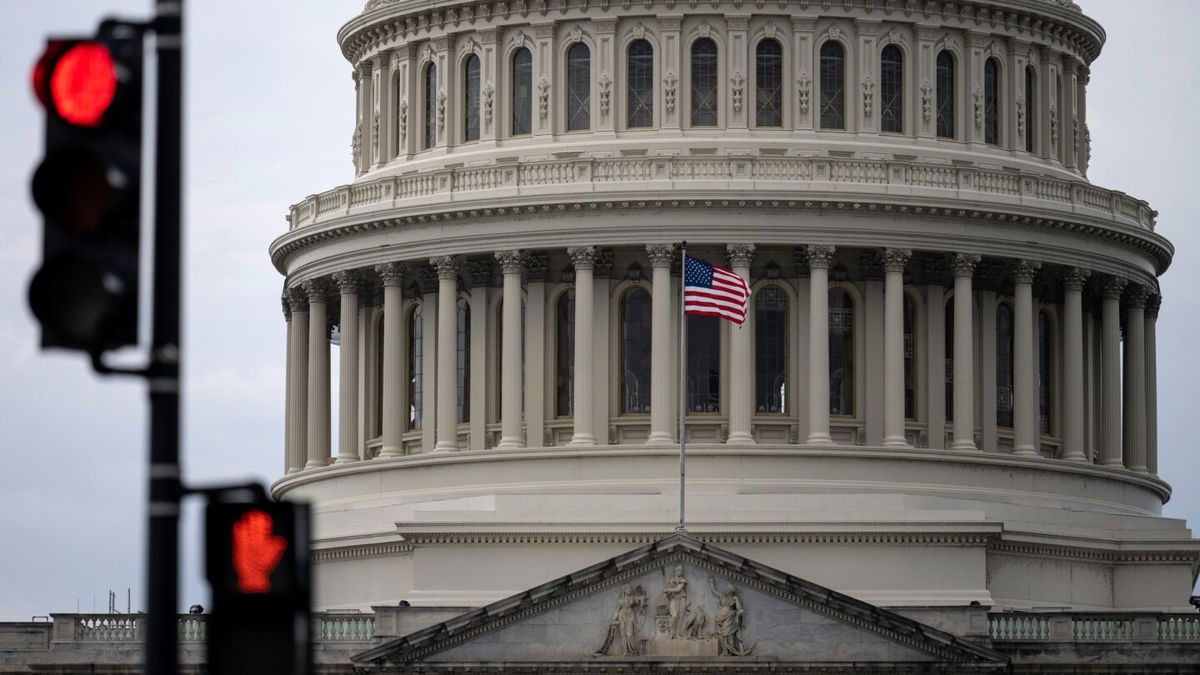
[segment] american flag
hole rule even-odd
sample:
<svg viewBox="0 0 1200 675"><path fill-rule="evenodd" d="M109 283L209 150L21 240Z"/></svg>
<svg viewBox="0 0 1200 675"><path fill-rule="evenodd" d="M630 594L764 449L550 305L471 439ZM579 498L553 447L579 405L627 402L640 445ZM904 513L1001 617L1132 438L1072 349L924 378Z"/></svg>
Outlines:
<svg viewBox="0 0 1200 675"><path fill-rule="evenodd" d="M746 281L732 271L708 263L690 256L685 256L684 288L684 313L711 316L728 319L740 326L745 321L750 290Z"/></svg>

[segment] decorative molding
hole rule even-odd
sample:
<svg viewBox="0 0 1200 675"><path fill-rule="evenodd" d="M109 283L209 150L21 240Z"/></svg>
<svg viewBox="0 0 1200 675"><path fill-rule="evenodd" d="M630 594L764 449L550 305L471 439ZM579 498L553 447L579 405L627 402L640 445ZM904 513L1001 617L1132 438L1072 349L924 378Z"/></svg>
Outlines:
<svg viewBox="0 0 1200 675"><path fill-rule="evenodd" d="M830 269L836 252L835 246L825 245L808 245L805 247L806 253L806 258L809 269Z"/></svg>
<svg viewBox="0 0 1200 675"><path fill-rule="evenodd" d="M444 134L445 129L446 107L446 101L447 97L445 91L440 91L437 96L436 116L437 118L437 128L440 136Z"/></svg>
<svg viewBox="0 0 1200 675"><path fill-rule="evenodd" d="M457 279L458 274L461 264L461 260L455 256L439 256L430 258L429 263L435 271L438 280Z"/></svg>
<svg viewBox="0 0 1200 675"><path fill-rule="evenodd" d="M1129 283L1125 289L1123 296L1124 305L1128 309L1145 309L1151 294L1151 290L1144 285L1136 283Z"/></svg>
<svg viewBox="0 0 1200 675"><path fill-rule="evenodd" d="M740 112L743 106L744 95L746 78L740 70L735 70L731 78L731 83L732 87L731 92L732 106L735 113Z"/></svg>
<svg viewBox="0 0 1200 675"><path fill-rule="evenodd" d="M645 247L653 268L668 267L670 266L675 254L675 246L672 244L650 244Z"/></svg>
<svg viewBox="0 0 1200 675"><path fill-rule="evenodd" d="M518 250L495 251L494 256L504 274L520 274L524 269L526 256L522 251Z"/></svg>
<svg viewBox="0 0 1200 675"><path fill-rule="evenodd" d="M981 256L975 254L953 253L949 259L949 266L954 278L967 277L973 277L975 269L981 260Z"/></svg>
<svg viewBox="0 0 1200 675"><path fill-rule="evenodd" d="M1022 259L1013 262L1011 268L1012 275L1015 283L1020 284L1031 284L1041 267L1041 262Z"/></svg>
<svg viewBox="0 0 1200 675"><path fill-rule="evenodd" d="M886 248L882 251L880 256L883 266L885 272L898 272L903 273L913 253L911 249Z"/></svg>
<svg viewBox="0 0 1200 675"><path fill-rule="evenodd" d="M1126 285L1130 282L1125 278L1113 275L1105 275L1099 280L1101 296L1106 299L1120 299Z"/></svg>
<svg viewBox="0 0 1200 675"><path fill-rule="evenodd" d="M333 281L341 295L353 295L359 293L363 280L362 274L355 270L340 270L330 275Z"/></svg>
<svg viewBox="0 0 1200 675"><path fill-rule="evenodd" d="M304 281L301 285L310 305L317 303L324 303L328 302L330 291L330 284L325 278L317 278Z"/></svg>
<svg viewBox="0 0 1200 675"><path fill-rule="evenodd" d="M811 93L812 79L807 71L803 71L797 80L798 104L799 111L801 115L807 115L809 111Z"/></svg>
<svg viewBox="0 0 1200 675"><path fill-rule="evenodd" d="M408 104L407 99L400 100L399 108L398 131L400 146L402 150L406 147L407 137L408 115Z"/></svg>
<svg viewBox="0 0 1200 675"><path fill-rule="evenodd" d="M982 129L984 121L983 98L983 93L982 88L977 86L973 92L972 96L974 113L975 124L977 128Z"/></svg>
<svg viewBox="0 0 1200 675"><path fill-rule="evenodd" d="M612 80L607 73L603 73L598 81L599 89L599 105L602 118L607 118L610 111Z"/></svg>
<svg viewBox="0 0 1200 675"><path fill-rule="evenodd" d="M920 88L922 117L927 122L931 121L933 110L933 99L934 89L929 79L924 79Z"/></svg>
<svg viewBox="0 0 1200 675"><path fill-rule="evenodd" d="M594 269L595 264L597 257L597 249L592 246L587 246L583 247L569 247L566 252L571 259L573 267L577 270L582 269Z"/></svg>
<svg viewBox="0 0 1200 675"><path fill-rule="evenodd" d="M1063 290L1077 292L1082 292L1091 273L1089 270L1077 267L1071 267L1064 270L1062 277Z"/></svg>
<svg viewBox="0 0 1200 675"><path fill-rule="evenodd" d="M664 101L667 114L674 114L676 106L676 87L678 79L673 70L668 69L663 79L664 89Z"/></svg>
<svg viewBox="0 0 1200 675"><path fill-rule="evenodd" d="M868 118L872 116L873 110L874 81L871 75L867 74L863 78L861 83L863 111L864 117Z"/></svg>

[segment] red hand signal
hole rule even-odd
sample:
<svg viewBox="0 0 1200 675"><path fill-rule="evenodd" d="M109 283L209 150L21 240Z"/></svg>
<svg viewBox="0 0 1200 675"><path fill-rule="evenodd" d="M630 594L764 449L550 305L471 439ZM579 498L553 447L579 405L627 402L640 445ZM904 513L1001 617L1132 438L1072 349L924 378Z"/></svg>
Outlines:
<svg viewBox="0 0 1200 675"><path fill-rule="evenodd" d="M233 565L238 577L238 589L245 593L266 593L271 590L270 575L278 564L287 546L286 538L272 535L273 519L268 513L257 510L247 512L233 526Z"/></svg>

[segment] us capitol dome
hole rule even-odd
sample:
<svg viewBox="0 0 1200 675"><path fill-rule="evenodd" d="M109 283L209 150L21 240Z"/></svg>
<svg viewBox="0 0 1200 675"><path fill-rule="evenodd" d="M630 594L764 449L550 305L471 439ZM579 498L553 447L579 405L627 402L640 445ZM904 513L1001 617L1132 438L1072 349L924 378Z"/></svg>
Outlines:
<svg viewBox="0 0 1200 675"><path fill-rule="evenodd" d="M1089 182L1088 80L1105 31L1070 0L373 0L336 35L355 82L355 126L348 130L354 179L295 203L269 257L283 276L287 338L286 453L274 496L314 504L315 609L340 612L403 605L449 618L655 543L713 548L889 611L983 607L985 612L1185 612L1200 562L1200 546L1182 521L1161 516L1172 489L1158 473L1156 347L1159 283L1174 253L1145 200ZM752 286L748 318L741 329L712 317L688 316L685 358L679 347L679 243L686 240L689 254L733 270ZM687 408L687 537L671 537L679 513L677 413L681 395ZM615 587L603 611L637 606L637 591ZM734 602L719 583L713 592L724 607ZM692 598L709 596L697 575Z"/></svg>

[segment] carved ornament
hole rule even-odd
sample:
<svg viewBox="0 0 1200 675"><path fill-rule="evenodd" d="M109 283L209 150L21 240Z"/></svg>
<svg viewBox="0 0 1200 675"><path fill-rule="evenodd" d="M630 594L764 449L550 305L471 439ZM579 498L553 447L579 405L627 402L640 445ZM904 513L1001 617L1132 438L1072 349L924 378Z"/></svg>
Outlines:
<svg viewBox="0 0 1200 675"><path fill-rule="evenodd" d="M584 246L582 247L571 247L567 249L567 253L571 260L573 265L576 270L590 270L594 268L597 258L597 251L595 247L591 246Z"/></svg>
<svg viewBox="0 0 1200 675"><path fill-rule="evenodd" d="M455 256L438 256L429 259L429 263L434 269L439 280L453 280L457 279L458 272L462 262Z"/></svg>
<svg viewBox="0 0 1200 675"><path fill-rule="evenodd" d="M675 248L673 244L648 244L646 250L653 268L669 267L674 256Z"/></svg>
<svg viewBox="0 0 1200 675"><path fill-rule="evenodd" d="M519 274L524 270L525 256L521 250L507 250L505 251L499 251L494 254L504 274Z"/></svg>
<svg viewBox="0 0 1200 675"><path fill-rule="evenodd" d="M732 267L743 267L748 269L752 262L756 246L753 244L728 244L726 248L728 264Z"/></svg>
<svg viewBox="0 0 1200 675"><path fill-rule="evenodd" d="M808 245L806 248L806 259L810 270L815 269L828 269L831 267L836 251L835 247L827 245Z"/></svg>
<svg viewBox="0 0 1200 675"><path fill-rule="evenodd" d="M402 264L395 262L381 264L374 267L375 271L381 278L384 287L398 287L402 284Z"/></svg>
<svg viewBox="0 0 1200 675"><path fill-rule="evenodd" d="M905 249L887 248L882 251L881 258L885 272L898 272L903 273L912 255L912 249Z"/></svg>

